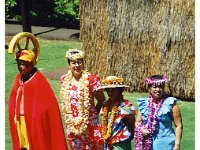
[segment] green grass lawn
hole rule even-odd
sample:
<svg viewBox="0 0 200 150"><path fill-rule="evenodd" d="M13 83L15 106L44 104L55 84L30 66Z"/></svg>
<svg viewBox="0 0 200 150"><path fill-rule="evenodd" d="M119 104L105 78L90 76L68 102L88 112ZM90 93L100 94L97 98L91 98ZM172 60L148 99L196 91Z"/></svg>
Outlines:
<svg viewBox="0 0 200 150"><path fill-rule="evenodd" d="M65 67L67 64L65 56L65 52L70 48L81 48L81 43L79 42L60 41L54 40L47 40L39 39L41 54L40 52L40 57L39 61L37 65L37 68L41 69L41 72L44 72L56 69L57 68ZM195 103L191 102L184 102L180 100L178 103L180 107L182 115L183 123L183 133L181 145L181 150L194 150L195 148ZM5 127L5 142L6 150L10 150L12 149L12 145L10 135L8 120L7 101L15 76L18 72L15 60L14 61L14 56L10 56L6 50L5 55L5 74L6 72L5 79L5 98L6 96L5 105L6 109L5 110L5 120L6 118ZM145 93L135 93L137 92L130 93L124 92L124 97L129 100L133 103L136 109L137 109L136 99L139 97L147 96L147 94ZM59 80L54 80L48 79L58 99L59 105L60 103L59 95L60 85Z"/></svg>

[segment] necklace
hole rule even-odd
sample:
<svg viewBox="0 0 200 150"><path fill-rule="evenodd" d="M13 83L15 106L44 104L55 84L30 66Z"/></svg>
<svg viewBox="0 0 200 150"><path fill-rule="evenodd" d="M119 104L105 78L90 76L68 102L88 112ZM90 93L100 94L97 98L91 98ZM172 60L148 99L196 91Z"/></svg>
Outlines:
<svg viewBox="0 0 200 150"><path fill-rule="evenodd" d="M71 133L72 133L79 136L83 134L87 130L89 121L89 110L91 105L89 101L90 101L89 92L89 72L85 71L82 71L82 74L80 79L79 80L79 85L77 89L77 96L78 104L77 108L78 112L78 116L76 117L73 116L73 111L71 107L70 94L70 83L73 76L71 71L69 71L68 74L65 75L65 78L62 86L60 95L62 100L62 105L61 105L64 115L64 119Z"/></svg>
<svg viewBox="0 0 200 150"><path fill-rule="evenodd" d="M111 100L109 99L106 103L103 110L102 126L102 133L104 140L108 140L111 137L113 125L114 123L114 119L117 113L118 107L120 103L120 101L117 101L114 106L113 108L112 106L111 112L109 117L110 119L109 124L108 121L108 111L111 105Z"/></svg>
<svg viewBox="0 0 200 150"><path fill-rule="evenodd" d="M157 116L158 112L162 106L163 103L165 99L165 96L163 96L155 109L153 107L153 99L151 95L150 96L148 100L148 116L147 125L148 123L147 129L145 126L143 122L141 121L135 128L135 150L150 150L152 143L152 135L155 130L158 121L157 120ZM143 129L145 128L149 131L150 135L146 137L145 138L142 131ZM144 142L141 142L142 141Z"/></svg>
<svg viewBox="0 0 200 150"><path fill-rule="evenodd" d="M152 96L150 96L148 102L148 129L151 134L153 133L156 127L157 121L157 116L158 112L160 109L164 101L164 98L161 99L156 108L153 107L153 100Z"/></svg>

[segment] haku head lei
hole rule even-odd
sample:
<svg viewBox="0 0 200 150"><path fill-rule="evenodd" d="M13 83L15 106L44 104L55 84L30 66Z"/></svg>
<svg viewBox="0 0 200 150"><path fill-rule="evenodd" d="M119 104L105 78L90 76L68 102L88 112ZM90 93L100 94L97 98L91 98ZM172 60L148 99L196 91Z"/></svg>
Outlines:
<svg viewBox="0 0 200 150"><path fill-rule="evenodd" d="M166 81L167 83L168 79L167 76L156 75L152 75L154 76L148 77L146 78L145 81L148 85L155 85L153 84L158 85L163 85Z"/></svg>
<svg viewBox="0 0 200 150"><path fill-rule="evenodd" d="M70 60L74 60L83 59L84 57L84 52L82 50L74 49L69 49L66 53L66 57Z"/></svg>

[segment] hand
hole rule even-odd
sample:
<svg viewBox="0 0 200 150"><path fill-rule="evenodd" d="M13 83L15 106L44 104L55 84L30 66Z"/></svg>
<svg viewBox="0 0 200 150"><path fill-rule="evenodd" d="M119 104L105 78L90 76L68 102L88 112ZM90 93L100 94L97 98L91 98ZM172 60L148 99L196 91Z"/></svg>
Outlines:
<svg viewBox="0 0 200 150"><path fill-rule="evenodd" d="M122 118L120 122L125 126L128 125L128 121L126 117L125 117L123 118Z"/></svg>
<svg viewBox="0 0 200 150"><path fill-rule="evenodd" d="M142 132L144 136L148 136L150 134L149 130L144 127L142 130Z"/></svg>
<svg viewBox="0 0 200 150"><path fill-rule="evenodd" d="M172 149L175 150L180 150L180 145L179 144L175 144L174 148Z"/></svg>

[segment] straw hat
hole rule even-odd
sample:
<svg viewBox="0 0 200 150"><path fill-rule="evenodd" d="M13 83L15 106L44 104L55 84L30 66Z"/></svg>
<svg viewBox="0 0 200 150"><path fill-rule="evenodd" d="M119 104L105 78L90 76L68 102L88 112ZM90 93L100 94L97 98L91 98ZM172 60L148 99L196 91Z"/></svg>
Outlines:
<svg viewBox="0 0 200 150"><path fill-rule="evenodd" d="M102 84L97 90L109 88L114 88L123 87L121 88L130 87L124 84L124 79L120 77L114 76L109 76L107 77L103 80L102 79Z"/></svg>

